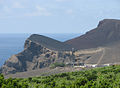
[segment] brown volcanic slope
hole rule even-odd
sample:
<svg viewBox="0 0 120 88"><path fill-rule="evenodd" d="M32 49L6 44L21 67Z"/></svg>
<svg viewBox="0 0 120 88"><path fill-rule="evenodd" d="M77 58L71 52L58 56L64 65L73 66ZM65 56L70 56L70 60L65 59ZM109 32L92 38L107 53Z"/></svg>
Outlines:
<svg viewBox="0 0 120 88"><path fill-rule="evenodd" d="M66 41L65 43L71 45L71 46L76 48L79 49L84 49L95 48L101 46L103 46L107 44L112 43L116 41L120 40L120 20L109 19L105 19L105 20L100 21L98 26L96 26L98 27L94 29L79 37Z"/></svg>
<svg viewBox="0 0 120 88"><path fill-rule="evenodd" d="M105 64L120 64L120 41L116 42L115 42L103 47L93 48L89 49L81 50L76 51L75 53L76 59L78 57L79 58L85 61L83 62L86 64L98 64L96 65Z"/></svg>

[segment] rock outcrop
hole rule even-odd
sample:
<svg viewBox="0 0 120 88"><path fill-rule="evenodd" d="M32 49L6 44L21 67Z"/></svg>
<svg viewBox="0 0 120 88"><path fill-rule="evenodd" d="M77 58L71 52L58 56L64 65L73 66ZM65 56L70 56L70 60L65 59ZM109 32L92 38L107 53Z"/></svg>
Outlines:
<svg viewBox="0 0 120 88"><path fill-rule="evenodd" d="M34 34L32 35L26 40L24 48L24 49L25 50L20 53L16 55L14 55L9 59L8 59L2 67L1 70L2 73L5 74L20 72L28 71L42 68L47 67L49 67L51 63L58 62L64 62L64 61L69 59L71 57L71 53L70 51L72 48L68 45L58 41L41 35Z"/></svg>

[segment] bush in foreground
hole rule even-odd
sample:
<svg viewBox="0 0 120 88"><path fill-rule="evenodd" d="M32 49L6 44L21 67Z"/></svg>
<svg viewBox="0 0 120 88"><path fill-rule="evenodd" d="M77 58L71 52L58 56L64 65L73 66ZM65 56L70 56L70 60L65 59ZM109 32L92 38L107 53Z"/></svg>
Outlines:
<svg viewBox="0 0 120 88"><path fill-rule="evenodd" d="M6 79L5 80L3 75L0 75L0 88L120 88L120 66L111 66L109 67L98 68L82 71L76 72L72 72L64 73L48 76L35 77L31 78L19 79L14 79L12 78Z"/></svg>

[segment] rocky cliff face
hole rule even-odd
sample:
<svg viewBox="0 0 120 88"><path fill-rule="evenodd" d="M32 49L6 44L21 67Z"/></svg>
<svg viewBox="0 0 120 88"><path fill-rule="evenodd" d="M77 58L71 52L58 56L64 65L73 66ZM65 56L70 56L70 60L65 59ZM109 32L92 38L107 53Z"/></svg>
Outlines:
<svg viewBox="0 0 120 88"><path fill-rule="evenodd" d="M49 67L51 63L58 62L64 62L69 59L70 59L71 55L71 52L67 50L70 50L71 48L70 46L61 42L57 41L47 37L40 35L34 35L30 36L26 41L25 44L24 51L23 51L20 53L16 55L14 55L9 59L8 59L2 67L1 70L2 73L6 74L20 72L28 71L42 68L47 67Z"/></svg>
<svg viewBox="0 0 120 88"><path fill-rule="evenodd" d="M65 43L71 45L71 46L76 48L79 49L84 49L95 48L101 46L103 46L107 44L115 42L119 40L120 40L120 20L109 19L105 19L105 20L100 21L97 27L97 28L94 29L79 37L66 41Z"/></svg>

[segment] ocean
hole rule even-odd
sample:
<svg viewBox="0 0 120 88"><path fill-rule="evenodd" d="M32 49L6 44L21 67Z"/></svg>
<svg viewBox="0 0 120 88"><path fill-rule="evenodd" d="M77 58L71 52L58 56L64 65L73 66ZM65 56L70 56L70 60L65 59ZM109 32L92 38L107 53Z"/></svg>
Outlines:
<svg viewBox="0 0 120 88"><path fill-rule="evenodd" d="M4 62L13 55L18 53L24 49L24 43L26 39L29 35L30 34L0 34L0 66L3 65Z"/></svg>
<svg viewBox="0 0 120 88"><path fill-rule="evenodd" d="M0 34L0 66L2 66L6 60L10 58L11 56L20 52L24 49L24 45L25 41L30 35L31 34ZM55 39L64 42L62 41L66 41L66 40L74 38L81 35L80 33L76 34L70 33L72 34L45 34L43 33L41 34Z"/></svg>

